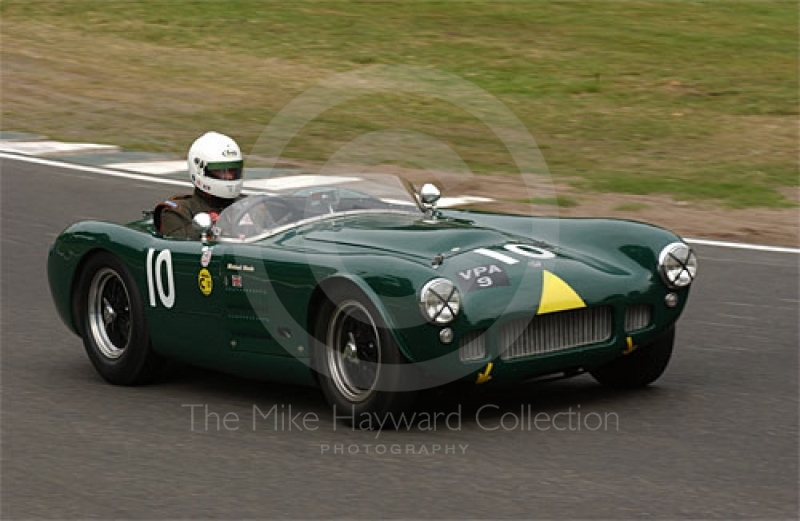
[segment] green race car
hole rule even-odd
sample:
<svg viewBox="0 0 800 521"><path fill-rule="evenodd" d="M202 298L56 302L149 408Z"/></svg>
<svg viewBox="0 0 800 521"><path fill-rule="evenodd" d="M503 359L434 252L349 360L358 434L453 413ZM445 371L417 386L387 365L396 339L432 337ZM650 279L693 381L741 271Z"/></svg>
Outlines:
<svg viewBox="0 0 800 521"><path fill-rule="evenodd" d="M492 385L589 372L603 385L631 388L653 383L665 370L673 349L675 324L685 306L697 266L696 254L677 235L652 225L622 220L543 218L436 208L439 192L432 184L417 191L396 177L360 175L307 186L288 176L283 189L246 196L223 211L214 224L206 213L194 217L201 240L169 239L156 232L151 215L125 225L93 221L76 222L59 235L49 253L48 277L55 306L68 328L82 338L90 360L105 379L114 384L134 384L151 380L167 358L254 378L320 386L331 405L359 414L383 415L408 410L422 389L457 382Z"/></svg>

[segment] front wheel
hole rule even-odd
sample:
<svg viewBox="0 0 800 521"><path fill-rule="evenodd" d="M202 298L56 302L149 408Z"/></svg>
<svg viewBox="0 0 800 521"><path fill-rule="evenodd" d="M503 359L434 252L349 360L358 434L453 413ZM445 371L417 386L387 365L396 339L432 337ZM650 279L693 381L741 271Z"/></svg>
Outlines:
<svg viewBox="0 0 800 521"><path fill-rule="evenodd" d="M128 268L114 255L104 252L91 257L87 263L77 286L79 294L76 300L78 309L83 341L87 354L98 373L110 383L121 385L133 385L152 380L161 366L162 358L152 351L141 296Z"/></svg>
<svg viewBox="0 0 800 521"><path fill-rule="evenodd" d="M329 290L315 330L316 345L313 354L314 367L319 374L319 382L326 399L334 408L335 416L353 425L368 428L374 428L384 423L391 425L393 415L397 421L400 415L412 406L417 396L413 380L415 372L413 366L407 362L381 320L380 315L366 296L354 288L336 287Z"/></svg>
<svg viewBox="0 0 800 521"><path fill-rule="evenodd" d="M655 381L663 374L670 360L673 348L675 335L675 330L672 326L668 331L652 343L640 347L631 353L620 357L601 367L591 372L592 376L600 383L610 387L624 389L643 387Z"/></svg>

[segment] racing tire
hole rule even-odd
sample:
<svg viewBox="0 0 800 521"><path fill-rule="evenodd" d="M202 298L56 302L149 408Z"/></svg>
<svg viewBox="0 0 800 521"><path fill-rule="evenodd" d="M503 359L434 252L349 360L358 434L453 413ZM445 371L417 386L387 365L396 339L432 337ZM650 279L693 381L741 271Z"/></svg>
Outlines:
<svg viewBox="0 0 800 521"><path fill-rule="evenodd" d="M312 359L313 368L317 371L319 383L326 400L333 408L335 418L360 429L390 428L394 425L393 418L401 419L401 415L413 407L419 394L416 388L416 371L401 352L383 322L380 314L368 298L359 290L341 285L329 288L315 326Z"/></svg>
<svg viewBox="0 0 800 521"><path fill-rule="evenodd" d="M644 387L657 380L664 372L670 360L673 349L675 334L675 328L671 327L665 334L649 344L639 347L631 353L615 359L609 363L591 372L591 374L600 384L617 389L630 389Z"/></svg>
<svg viewBox="0 0 800 521"><path fill-rule="evenodd" d="M88 357L99 374L108 382L117 385L135 385L150 382L157 376L163 364L163 359L152 350L142 298L129 269L115 256L107 252L101 252L90 258L84 268L77 286L78 293L76 301L80 331Z"/></svg>

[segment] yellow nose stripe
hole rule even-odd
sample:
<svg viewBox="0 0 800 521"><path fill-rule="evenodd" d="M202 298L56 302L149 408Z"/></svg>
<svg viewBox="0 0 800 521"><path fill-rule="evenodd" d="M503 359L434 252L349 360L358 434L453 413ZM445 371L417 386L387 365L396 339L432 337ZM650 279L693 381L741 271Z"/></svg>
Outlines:
<svg viewBox="0 0 800 521"><path fill-rule="evenodd" d="M586 305L579 295L563 280L554 274L546 270L543 270L543 283L541 300L537 314L542 314L585 307Z"/></svg>

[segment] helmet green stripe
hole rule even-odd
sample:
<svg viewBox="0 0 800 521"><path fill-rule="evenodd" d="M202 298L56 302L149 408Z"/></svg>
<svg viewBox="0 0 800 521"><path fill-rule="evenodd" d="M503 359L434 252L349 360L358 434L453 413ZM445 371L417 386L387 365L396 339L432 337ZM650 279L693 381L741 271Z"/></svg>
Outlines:
<svg viewBox="0 0 800 521"><path fill-rule="evenodd" d="M210 162L205 166L206 170L219 170L233 168L233 169L237 168L242 169L243 167L243 160L236 160L238 161L222 162Z"/></svg>

